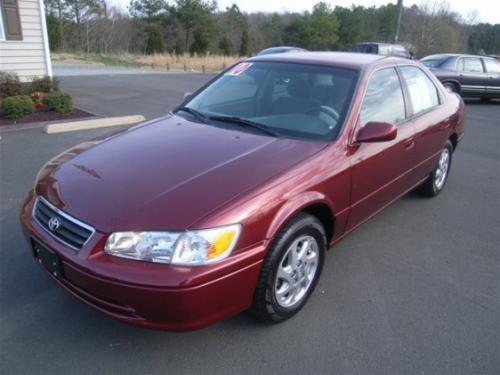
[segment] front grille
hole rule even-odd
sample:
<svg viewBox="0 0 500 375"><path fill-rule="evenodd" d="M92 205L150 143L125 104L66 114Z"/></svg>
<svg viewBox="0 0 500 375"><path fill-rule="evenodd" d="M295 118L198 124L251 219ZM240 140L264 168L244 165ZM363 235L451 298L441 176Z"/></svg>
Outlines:
<svg viewBox="0 0 500 375"><path fill-rule="evenodd" d="M34 206L33 215L37 222L50 234L62 242L77 250L81 249L83 245L87 242L94 232L94 228L74 218L55 207L44 199L42 198L38 198Z"/></svg>

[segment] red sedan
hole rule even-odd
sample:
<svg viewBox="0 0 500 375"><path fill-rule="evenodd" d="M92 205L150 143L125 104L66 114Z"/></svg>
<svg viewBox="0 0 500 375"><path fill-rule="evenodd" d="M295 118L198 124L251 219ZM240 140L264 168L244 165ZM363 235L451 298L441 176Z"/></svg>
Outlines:
<svg viewBox="0 0 500 375"><path fill-rule="evenodd" d="M417 62L391 57L344 53L305 53L258 56L233 66L186 99L183 104L170 114L107 138L82 144L55 157L40 170L35 186L22 206L21 220L34 257L62 287L86 303L122 321L154 328L185 330L198 328L248 309L258 318L268 322L279 322L291 317L304 306L318 282L327 249L402 195L415 188L427 196L437 196L445 186L453 154L463 134L464 104L457 95L447 92L428 70Z"/></svg>

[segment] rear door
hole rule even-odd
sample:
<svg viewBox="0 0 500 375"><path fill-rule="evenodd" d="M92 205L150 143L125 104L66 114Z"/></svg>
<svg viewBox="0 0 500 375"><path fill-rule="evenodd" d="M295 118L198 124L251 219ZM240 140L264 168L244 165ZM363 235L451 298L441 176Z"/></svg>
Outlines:
<svg viewBox="0 0 500 375"><path fill-rule="evenodd" d="M484 70L480 57L461 57L458 61L457 69L458 71L458 77L461 87L461 93L477 96L482 96L486 91L486 86L487 76Z"/></svg>
<svg viewBox="0 0 500 375"><path fill-rule="evenodd" d="M398 66L408 98L411 119L415 129L415 169L412 175L412 183L416 183L430 173L436 165L438 156L448 138L452 122L445 106L441 105L442 100L438 90L431 78L419 67L411 65Z"/></svg>
<svg viewBox="0 0 500 375"><path fill-rule="evenodd" d="M483 60L486 71L487 76L486 91L487 95L491 97L500 97L500 63L493 59L489 58L484 58Z"/></svg>
<svg viewBox="0 0 500 375"><path fill-rule="evenodd" d="M351 156L352 173L351 196L351 210L347 230L354 227L368 218L384 207L410 188L411 180L410 174L414 163L414 130L412 122L407 120L405 103L400 80L395 68L384 68L373 73L368 82L361 108L357 126L357 131L371 121L392 123L398 127L398 133L396 139L386 142L359 144Z"/></svg>

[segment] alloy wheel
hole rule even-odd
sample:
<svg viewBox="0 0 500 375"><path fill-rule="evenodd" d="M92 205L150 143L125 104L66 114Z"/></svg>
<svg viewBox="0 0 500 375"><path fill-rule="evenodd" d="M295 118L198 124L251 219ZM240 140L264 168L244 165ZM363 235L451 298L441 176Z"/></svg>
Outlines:
<svg viewBox="0 0 500 375"><path fill-rule="evenodd" d="M289 308L301 302L306 295L311 286L318 269L319 259L319 249L318 244L315 238L307 235L299 237L292 243L283 256L279 263L274 284L274 295L277 302L281 307Z"/></svg>

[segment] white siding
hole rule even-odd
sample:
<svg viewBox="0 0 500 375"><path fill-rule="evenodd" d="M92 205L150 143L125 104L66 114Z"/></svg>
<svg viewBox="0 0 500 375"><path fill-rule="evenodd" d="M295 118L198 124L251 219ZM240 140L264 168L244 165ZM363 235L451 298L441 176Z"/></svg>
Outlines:
<svg viewBox="0 0 500 375"><path fill-rule="evenodd" d="M50 65L50 57L45 55L42 22L39 0L18 0L19 10L23 36L23 40L17 41L0 41L0 71L10 71L17 72L22 80L28 80L34 76L48 75L47 60Z"/></svg>

